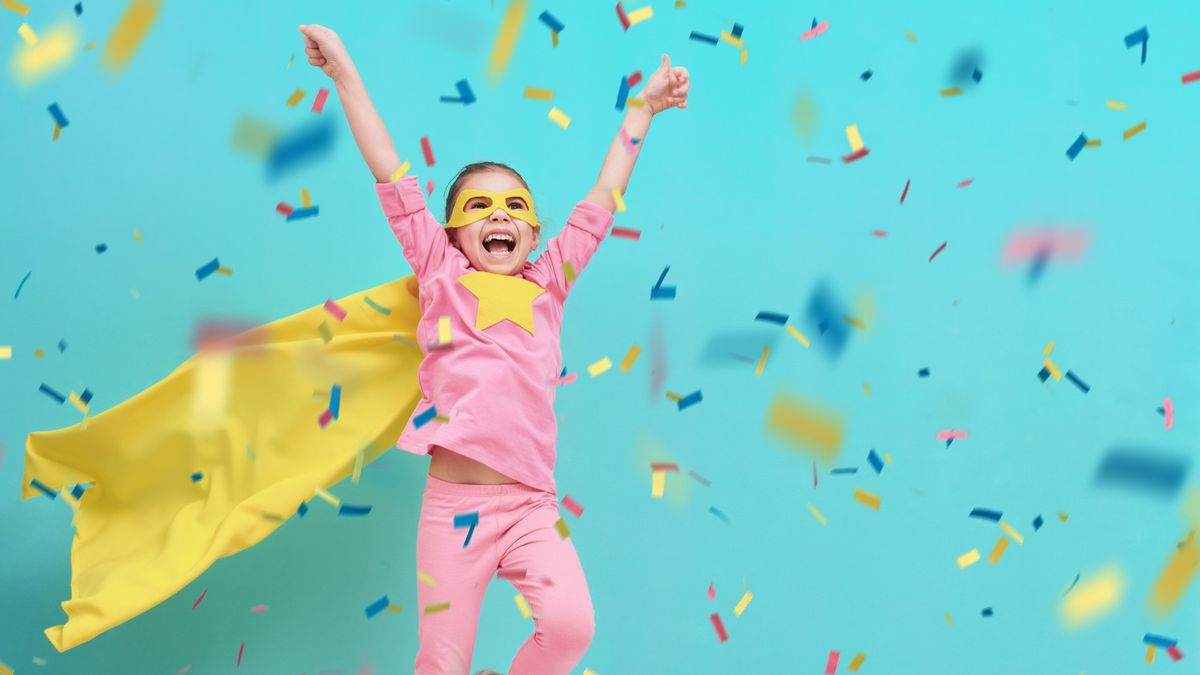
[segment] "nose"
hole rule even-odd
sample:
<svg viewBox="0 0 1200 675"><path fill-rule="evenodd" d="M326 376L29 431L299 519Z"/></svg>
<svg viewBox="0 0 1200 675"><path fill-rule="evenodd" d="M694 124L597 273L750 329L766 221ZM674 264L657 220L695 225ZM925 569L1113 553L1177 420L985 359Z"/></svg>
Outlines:
<svg viewBox="0 0 1200 675"><path fill-rule="evenodd" d="M508 214L504 209L497 208L493 212L489 217L489 221L498 221L502 220L506 221L510 219L509 218Z"/></svg>

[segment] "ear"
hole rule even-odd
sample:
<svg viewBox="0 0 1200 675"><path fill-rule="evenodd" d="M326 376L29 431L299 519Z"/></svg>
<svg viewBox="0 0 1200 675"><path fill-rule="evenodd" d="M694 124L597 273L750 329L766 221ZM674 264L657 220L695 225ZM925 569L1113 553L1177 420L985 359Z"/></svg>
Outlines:
<svg viewBox="0 0 1200 675"><path fill-rule="evenodd" d="M539 236L541 228L540 226L533 229L533 235L532 239L531 252L538 248L539 240Z"/></svg>
<svg viewBox="0 0 1200 675"><path fill-rule="evenodd" d="M457 238L457 229L453 228L446 228L445 231L451 245L456 248L460 248Z"/></svg>

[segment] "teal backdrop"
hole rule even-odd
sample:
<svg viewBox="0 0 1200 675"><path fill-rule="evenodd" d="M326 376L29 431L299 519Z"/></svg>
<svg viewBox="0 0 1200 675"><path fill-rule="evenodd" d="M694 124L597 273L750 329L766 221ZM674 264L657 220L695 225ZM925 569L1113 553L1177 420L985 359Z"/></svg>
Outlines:
<svg viewBox="0 0 1200 675"><path fill-rule="evenodd" d="M298 24L324 23L342 35L400 151L439 203L456 168L478 159L509 162L527 178L552 235L591 186L622 115L613 108L621 75L652 71L663 52L691 72L690 107L656 116L616 223L642 238L607 240L575 287L562 336L564 361L581 379L559 390L558 486L587 509L569 524L596 603L596 639L575 673L823 673L830 650L867 656L859 673L1124 675L1146 669L1144 633L1177 638L1183 661L1157 653L1160 672L1193 672L1200 657L1200 611L1194 586L1166 619L1147 611L1148 590L1197 517L1187 509L1197 472L1168 497L1102 488L1093 479L1104 452L1118 443L1194 456L1200 403L1197 151L1200 147L1200 84L1181 85L1181 74L1200 69L1198 5L1184 2L730 2L653 0L654 17L623 32L611 2L532 1L509 71L490 84L485 69L506 2L169 2L126 70L115 77L101 69L98 56L125 3L87 0L76 18L69 0L32 0L28 17L0 9L0 51L7 64L25 20L38 32L67 19L101 47L78 54L69 69L26 88L0 76L0 344L13 347L0 369L0 661L23 673L409 673L416 648L414 537L427 459L393 451L333 490L349 502L374 505L368 518L342 519L319 501L254 548L219 562L167 602L63 655L41 633L66 618L57 604L69 596L70 509L60 500L19 500L25 434L78 423L79 412L38 392L39 384L94 393L93 411L105 410L156 382L188 356L197 322L217 317L261 323L409 273L335 99L324 110L339 132L329 157L268 181L262 159L235 150L230 138L243 115L287 129L312 120L311 96L329 80L304 60ZM841 456L814 480L811 457L766 433L766 409L780 390L815 402L845 418ZM496 579L486 594L473 667L504 670L533 625L519 616L509 583ZM1003 266L1000 251L1016 228L1085 229L1092 243L1079 261L1051 260L1032 282L1029 265ZM1083 629L1068 630L1057 614L1065 591L1115 564L1127 582L1117 605ZM866 327L851 328L843 353L831 359L803 312L820 284ZM1025 537L998 562L959 569L956 557L975 547L986 557L1001 532L994 523L967 517L974 506L996 509ZM588 377L586 366L608 355L616 364L634 342L644 350L633 370ZM1048 341L1056 364L1079 375L1092 389L1036 378ZM565 131L546 119L550 103L523 98L525 86L546 87L573 121ZM280 200L296 204L308 188L321 215L289 223L273 210ZM788 314L814 343L807 350L778 326L754 320L761 309ZM734 46L689 40L692 30L714 35L742 23L747 63ZM650 497L650 461L677 461L662 500ZM848 164L847 125L856 124L871 154ZM467 106L438 101L466 77L479 100ZM363 608L385 593L404 610L367 619ZM1150 35L1145 65L1123 37L1145 25ZM675 300L650 301L649 291L666 265ZM194 271L214 257L234 273L197 282ZM71 122L55 143L47 106L56 101ZM557 49L537 15L546 9L565 24ZM664 394L699 390L704 401L681 412ZM1069 161L1065 151L1081 132L1102 142ZM878 476L865 459L870 448L893 459ZM853 499L857 487L881 496L878 512ZM944 428L970 432L949 447L934 438ZM419 137L430 137L437 164L422 162ZM708 617L717 611L729 634L721 644ZM1174 429L1155 409L1173 399ZM766 343L773 347L760 377L754 365ZM801 42L815 17L828 31ZM294 109L284 102L299 87L309 96ZM739 617L732 610L747 590L754 598ZM1144 120L1147 129L1125 141L1121 133ZM965 81L955 64L974 51Z"/></svg>

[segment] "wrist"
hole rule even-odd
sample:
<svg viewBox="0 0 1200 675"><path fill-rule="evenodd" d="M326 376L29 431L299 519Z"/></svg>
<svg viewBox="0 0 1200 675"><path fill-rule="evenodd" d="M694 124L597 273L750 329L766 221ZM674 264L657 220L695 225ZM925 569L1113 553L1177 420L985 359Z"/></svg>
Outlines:
<svg viewBox="0 0 1200 675"><path fill-rule="evenodd" d="M344 90L364 87L362 81L357 71L352 64L348 64L339 68L336 75L333 78L335 85L339 90Z"/></svg>

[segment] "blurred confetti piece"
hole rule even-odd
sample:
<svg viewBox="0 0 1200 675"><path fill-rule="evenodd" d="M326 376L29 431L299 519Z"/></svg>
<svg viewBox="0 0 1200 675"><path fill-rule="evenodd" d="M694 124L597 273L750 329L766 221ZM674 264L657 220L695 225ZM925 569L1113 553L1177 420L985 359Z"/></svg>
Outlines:
<svg viewBox="0 0 1200 675"><path fill-rule="evenodd" d="M776 394L769 408L766 422L768 430L774 435L787 441L796 447L812 451L819 457L830 461L836 458L839 451L844 431L844 424L841 417L781 392Z"/></svg>
<svg viewBox="0 0 1200 675"><path fill-rule="evenodd" d="M719 641L723 643L723 642L727 641L727 634L724 626L718 614L713 612L710 617L710 619L716 632Z"/></svg>
<svg viewBox="0 0 1200 675"><path fill-rule="evenodd" d="M1147 121L1143 121L1138 124L1131 127L1123 132L1123 140L1127 140L1146 129L1147 125Z"/></svg>
<svg viewBox="0 0 1200 675"><path fill-rule="evenodd" d="M611 360L607 357L605 357L591 364L587 368L589 373L592 377L596 377L610 369L612 365Z"/></svg>
<svg viewBox="0 0 1200 675"><path fill-rule="evenodd" d="M865 655L861 653L857 653L848 666L848 670L852 672L857 672L865 660Z"/></svg>
<svg viewBox="0 0 1200 675"><path fill-rule="evenodd" d="M964 569L978 562L980 558L980 552L976 549L973 549L961 555L957 559L957 563L960 569Z"/></svg>
<svg viewBox="0 0 1200 675"><path fill-rule="evenodd" d="M764 346L764 347L759 360L756 365L755 372L756 376L761 376L765 367L769 352L769 346Z"/></svg>
<svg viewBox="0 0 1200 675"><path fill-rule="evenodd" d="M562 501L563 507L567 509L574 517L578 518L582 515L584 508L568 495L563 497Z"/></svg>
<svg viewBox="0 0 1200 675"><path fill-rule="evenodd" d="M427 615L449 610L450 608L450 602L443 603L426 606L423 610L423 614Z"/></svg>
<svg viewBox="0 0 1200 675"><path fill-rule="evenodd" d="M626 15L629 27L630 26L636 25L653 17L653 7L648 5L627 13Z"/></svg>
<svg viewBox="0 0 1200 675"><path fill-rule="evenodd" d="M2 7L23 16L29 15L29 7L26 5L16 0L3 0Z"/></svg>
<svg viewBox="0 0 1200 675"><path fill-rule="evenodd" d="M570 533L569 527L564 519L560 517L555 523L555 527L559 534L562 539L565 539L569 537Z"/></svg>
<svg viewBox="0 0 1200 675"><path fill-rule="evenodd" d="M315 96L311 111L314 113L318 114L322 112L328 96L329 94L329 90L325 88L320 88Z"/></svg>
<svg viewBox="0 0 1200 675"><path fill-rule="evenodd" d="M830 650L825 668L824 675L835 675L837 670L838 665L840 658L840 652L836 650Z"/></svg>
<svg viewBox="0 0 1200 675"><path fill-rule="evenodd" d="M1023 536L1010 525L1008 523L1001 521L1000 524L1001 529L1018 544L1023 544Z"/></svg>
<svg viewBox="0 0 1200 675"><path fill-rule="evenodd" d="M493 82L498 82L507 69L515 48L524 19L529 7L529 0L511 0L502 19L493 45L488 64L488 77Z"/></svg>
<svg viewBox="0 0 1200 675"><path fill-rule="evenodd" d="M929 256L928 262L932 262L935 257L943 250L946 248L948 242L944 242Z"/></svg>
<svg viewBox="0 0 1200 675"><path fill-rule="evenodd" d="M740 617L753 598L753 595L749 592L745 592L744 594L735 607L733 611L736 617Z"/></svg>
<svg viewBox="0 0 1200 675"><path fill-rule="evenodd" d="M910 31L905 33L905 37L911 42L916 43L918 39L916 35Z"/></svg>
<svg viewBox="0 0 1200 675"><path fill-rule="evenodd" d="M430 141L428 137L424 135L420 140L424 160L427 166L435 166L435 160Z"/></svg>
<svg viewBox="0 0 1200 675"><path fill-rule="evenodd" d="M1059 610L1060 619L1067 628L1078 629L1101 618L1116 608L1123 597L1126 583L1124 575L1120 568L1113 565L1087 578L1081 579L1074 590L1060 601Z"/></svg>
<svg viewBox="0 0 1200 675"><path fill-rule="evenodd" d="M561 33L565 27L564 24L547 11L543 11L538 18L542 22L554 33Z"/></svg>
<svg viewBox="0 0 1200 675"><path fill-rule="evenodd" d="M419 582L424 583L432 587L436 587L436 582L434 578L428 574L424 572L418 570L418 578Z"/></svg>
<svg viewBox="0 0 1200 675"><path fill-rule="evenodd" d="M681 411L698 403L703 400L702 392L698 390L681 397L677 402L678 411Z"/></svg>
<svg viewBox="0 0 1200 675"><path fill-rule="evenodd" d="M390 603L387 595L385 595L365 608L365 614L367 619L370 619L385 609Z"/></svg>
<svg viewBox="0 0 1200 675"><path fill-rule="evenodd" d="M549 89L530 87L526 87L524 91L524 97L529 99L544 100L548 101L553 99L553 90Z"/></svg>
<svg viewBox="0 0 1200 675"><path fill-rule="evenodd" d="M556 107L552 107L548 114L548 118L564 130L568 127L572 119Z"/></svg>
<svg viewBox="0 0 1200 675"><path fill-rule="evenodd" d="M822 525L826 525L827 521L826 517L811 503L809 503L808 508L810 512L817 521Z"/></svg>
<svg viewBox="0 0 1200 675"><path fill-rule="evenodd" d="M297 88L289 97L286 102L289 107L294 107L305 97L306 93L303 89Z"/></svg>
<svg viewBox="0 0 1200 675"><path fill-rule="evenodd" d="M28 23L23 23L18 28L18 33L29 47L37 44L38 38L36 34Z"/></svg>
<svg viewBox="0 0 1200 675"><path fill-rule="evenodd" d="M281 134L280 130L270 123L260 119L243 115L238 119L231 137L231 142L234 148L255 157L265 157L270 154Z"/></svg>
<svg viewBox="0 0 1200 675"><path fill-rule="evenodd" d="M620 370L623 372L628 372L637 360L640 353L640 348L637 344L633 344L625 355L620 364Z"/></svg>
<svg viewBox="0 0 1200 675"><path fill-rule="evenodd" d="M411 164L408 160L404 160L401 164L390 176L390 181L395 182L401 178L407 173L411 166Z"/></svg>
<svg viewBox="0 0 1200 675"><path fill-rule="evenodd" d="M1001 536L989 555L988 559L989 563L994 564L998 563L1007 548L1009 540L1005 537Z"/></svg>
<svg viewBox="0 0 1200 675"><path fill-rule="evenodd" d="M520 614L523 619L528 619L532 618L532 613L528 604L522 594L519 593L514 596L514 601L518 609Z"/></svg>
<svg viewBox="0 0 1200 675"><path fill-rule="evenodd" d="M1096 484L1108 487L1119 487L1165 498L1173 498L1183 484L1187 473L1189 462L1187 457L1169 455L1159 451L1126 446L1115 446L1108 451L1097 469L1094 479Z"/></svg>
<svg viewBox="0 0 1200 675"><path fill-rule="evenodd" d="M1200 70L1184 73L1181 77L1182 84L1186 85L1187 84L1200 80Z"/></svg>
<svg viewBox="0 0 1200 675"><path fill-rule="evenodd" d="M810 344L808 338L798 331L795 327L788 325L786 328L792 337L802 344L803 347L808 348Z"/></svg>
<svg viewBox="0 0 1200 675"><path fill-rule="evenodd" d="M327 299L323 306L324 310L338 321L343 322L347 314L347 311L332 299Z"/></svg>
<svg viewBox="0 0 1200 675"><path fill-rule="evenodd" d="M652 471L652 475L651 498L662 498L665 490L665 471Z"/></svg>
<svg viewBox="0 0 1200 675"><path fill-rule="evenodd" d="M65 21L57 24L41 36L34 45L26 44L15 51L11 64L11 68L17 81L23 85L31 84L69 65L77 50L80 39L79 29L76 21Z"/></svg>
<svg viewBox="0 0 1200 675"><path fill-rule="evenodd" d="M1124 103L1112 100L1106 100L1105 103L1108 108L1122 111L1127 109L1127 105Z"/></svg>
<svg viewBox="0 0 1200 675"><path fill-rule="evenodd" d="M956 87L950 88L944 88L940 90L940 94L944 97L948 97L961 95L963 93L963 89Z"/></svg>
<svg viewBox="0 0 1200 675"><path fill-rule="evenodd" d="M820 23L800 35L800 41L807 41L826 32L829 26L827 21L821 21Z"/></svg>
<svg viewBox="0 0 1200 675"><path fill-rule="evenodd" d="M156 20L162 5L162 0L132 0L106 42L101 62L109 72L116 73L124 69L132 58Z"/></svg>
<svg viewBox="0 0 1200 675"><path fill-rule="evenodd" d="M853 124L846 127L845 131L849 145L853 151L858 151L864 147L858 128L856 124Z"/></svg>
<svg viewBox="0 0 1200 675"><path fill-rule="evenodd" d="M857 487L854 494L854 498L861 503L877 511L880 509L880 497L870 492L863 490Z"/></svg>
<svg viewBox="0 0 1200 675"><path fill-rule="evenodd" d="M1168 397L1163 400L1164 425L1166 430L1170 430L1173 426L1173 402L1171 398Z"/></svg>
<svg viewBox="0 0 1200 675"><path fill-rule="evenodd" d="M0 360L7 360L11 359L12 355L12 347L10 346L0 345Z"/></svg>
<svg viewBox="0 0 1200 675"><path fill-rule="evenodd" d="M1171 613L1190 584L1200 566L1200 545L1192 530L1181 545L1177 545L1156 579L1151 589L1148 601L1149 609L1159 618L1165 618Z"/></svg>
<svg viewBox="0 0 1200 675"><path fill-rule="evenodd" d="M1068 159L1073 161L1085 146L1088 142L1088 139L1084 133L1081 133L1069 147L1066 152Z"/></svg>

